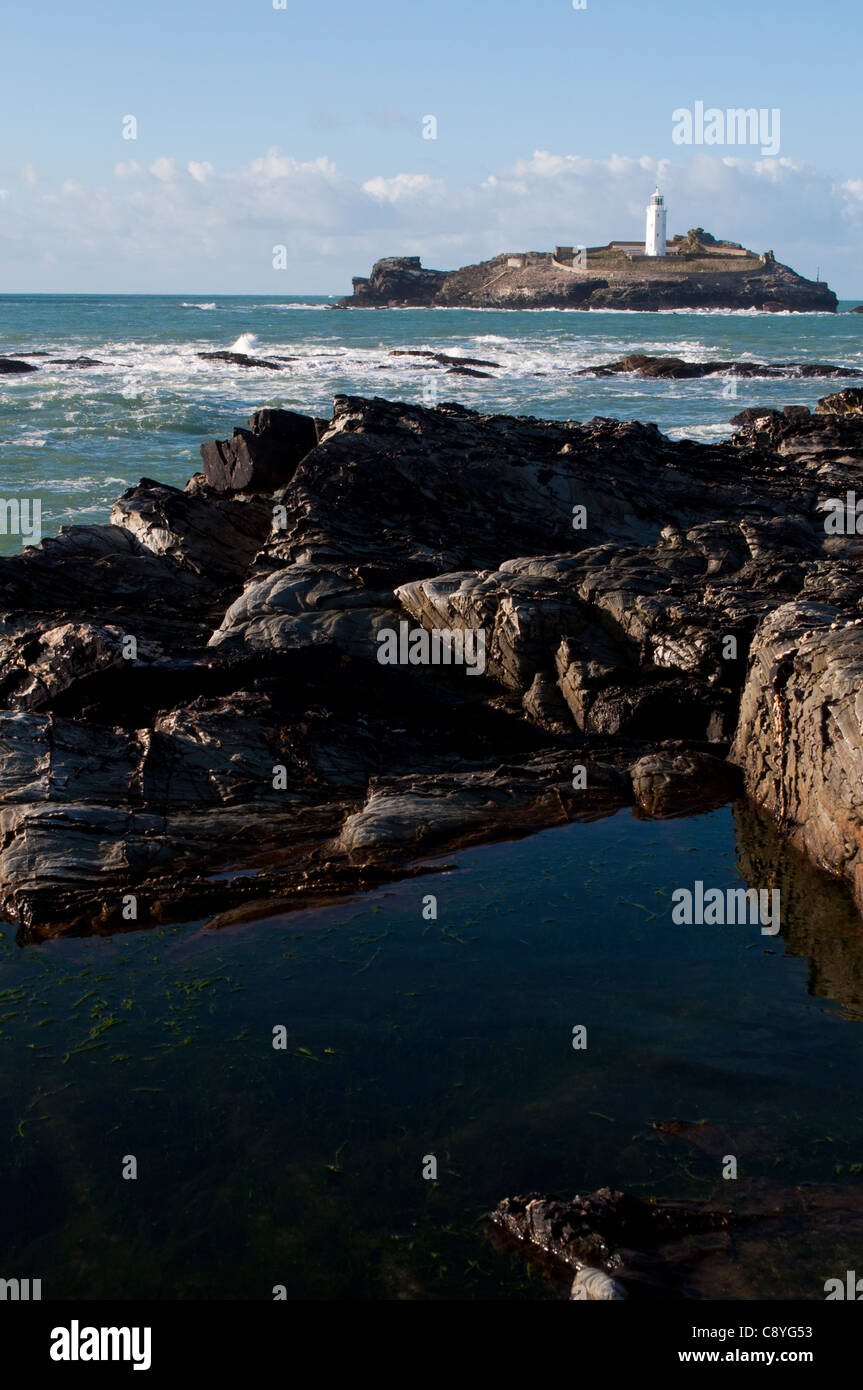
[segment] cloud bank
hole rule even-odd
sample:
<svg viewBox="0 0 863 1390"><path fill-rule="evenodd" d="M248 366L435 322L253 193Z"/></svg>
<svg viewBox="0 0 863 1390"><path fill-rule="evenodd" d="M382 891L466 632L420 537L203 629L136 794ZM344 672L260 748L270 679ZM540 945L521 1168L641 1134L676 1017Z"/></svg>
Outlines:
<svg viewBox="0 0 863 1390"><path fill-rule="evenodd" d="M451 184L439 173L408 171L356 180L346 177L326 155L306 162L272 148L240 169L221 169L205 160L181 164L167 154L143 164L133 158L117 163L104 185L89 188L72 179L48 186L31 164L3 174L0 196L0 260L3 291L348 293L352 274L367 274L373 260L388 254L419 254L430 267L449 268L509 250L541 250L555 243L595 243L643 236L645 202L660 180L669 206L669 235L696 225L761 251L768 249L804 274L814 275L817 267L842 298L863 294L858 243L863 222L863 178L839 179L787 158L750 159L697 151L684 160L612 157L600 159L541 151L473 184ZM286 246L287 269L273 269L273 247Z"/></svg>

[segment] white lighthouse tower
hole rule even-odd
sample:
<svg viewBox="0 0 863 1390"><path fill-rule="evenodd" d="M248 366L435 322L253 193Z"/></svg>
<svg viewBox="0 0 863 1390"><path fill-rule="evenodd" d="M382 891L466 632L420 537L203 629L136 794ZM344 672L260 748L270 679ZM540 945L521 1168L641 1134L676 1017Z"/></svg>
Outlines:
<svg viewBox="0 0 863 1390"><path fill-rule="evenodd" d="M664 198L658 186L650 198L646 214L645 256L664 256L666 252L666 210L664 202Z"/></svg>

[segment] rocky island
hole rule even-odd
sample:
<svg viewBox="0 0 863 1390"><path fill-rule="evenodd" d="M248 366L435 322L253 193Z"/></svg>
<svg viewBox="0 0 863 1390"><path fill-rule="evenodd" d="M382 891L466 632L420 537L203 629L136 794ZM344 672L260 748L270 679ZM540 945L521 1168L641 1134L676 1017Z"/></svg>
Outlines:
<svg viewBox="0 0 863 1390"><path fill-rule="evenodd" d="M451 272L423 268L419 257L390 257L377 261L368 278L354 277L353 294L339 301L339 308L388 308L399 307L519 309L622 309L648 311L675 309L750 309L779 312L837 312L837 297L825 282L808 280L775 259L772 250L759 255L733 242L719 241L699 227L669 241L666 255L646 255L640 243L612 242L602 247L557 247L549 251L507 253Z"/></svg>
<svg viewBox="0 0 863 1390"><path fill-rule="evenodd" d="M747 794L791 842L846 884L863 909L863 728L859 693L863 656L863 542L847 500L863 482L863 390L849 387L808 408L744 412L733 440L710 444L669 440L653 424L605 419L560 422L339 395L329 420L266 408L229 439L203 445L203 469L182 490L145 477L117 501L110 524L62 527L58 536L0 561L0 903L28 937L124 927L131 907L138 925L203 916L258 915L422 871L430 854L633 806L644 816L683 814ZM443 631L453 643L482 635L481 664L427 664L428 635ZM382 663L380 634L410 633L410 655ZM840 498L848 526L831 525Z"/></svg>

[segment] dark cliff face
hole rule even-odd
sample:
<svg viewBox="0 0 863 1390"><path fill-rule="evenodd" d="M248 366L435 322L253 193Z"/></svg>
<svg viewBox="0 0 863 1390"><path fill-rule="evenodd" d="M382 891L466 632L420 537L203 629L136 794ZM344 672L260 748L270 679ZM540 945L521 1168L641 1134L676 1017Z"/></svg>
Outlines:
<svg viewBox="0 0 863 1390"><path fill-rule="evenodd" d="M446 272L423 269L419 257L388 257L375 263L369 279L353 278L354 294L352 298L341 303L355 302L359 306L375 307L385 304L399 304L407 302L413 305L428 306L432 305L447 276Z"/></svg>
<svg viewBox="0 0 863 1390"><path fill-rule="evenodd" d="M423 269L419 257L390 257L376 262L369 278L354 278L354 294L341 300L338 307L434 307L628 309L647 311L693 308L757 309L766 311L837 312L837 296L825 283L809 281L770 256L749 258L742 269L713 269L702 262L696 267L669 270L669 261L655 271L638 262L596 273L573 270L558 264L549 253L529 253L516 257L505 255L451 272Z"/></svg>

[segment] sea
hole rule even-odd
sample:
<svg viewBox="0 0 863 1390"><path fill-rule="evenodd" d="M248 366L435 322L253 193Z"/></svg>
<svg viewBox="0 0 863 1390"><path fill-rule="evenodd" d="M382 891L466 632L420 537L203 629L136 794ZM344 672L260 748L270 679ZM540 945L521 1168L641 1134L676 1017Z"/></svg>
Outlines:
<svg viewBox="0 0 863 1390"><path fill-rule="evenodd" d="M115 497L146 475L181 487L200 466L199 445L205 439L226 437L261 406L278 406L327 417L336 393L374 395L430 405L449 399L478 410L585 421L597 415L654 421L671 436L710 441L731 435L730 417L749 405L811 404L837 387L822 381L768 381L720 377L678 382L577 377L577 371L637 352L675 355L698 361L824 362L863 368L863 314L769 314L753 311L639 313L630 311L334 310L336 300L319 297L0 295L0 353L45 352L48 358L31 357L38 373L0 377L0 462L3 496L40 498L44 536L69 522L106 522ZM488 379L453 375L425 360L390 355L408 348L493 361ZM259 358L290 357L280 372L203 360L198 354L229 349ZM51 359L72 359L95 358L99 366L51 365ZM0 535L0 554L20 548L21 539Z"/></svg>
<svg viewBox="0 0 863 1390"><path fill-rule="evenodd" d="M428 861L427 873L360 896L216 930L201 920L25 944L12 923L0 924L0 1276L42 1279L42 1298L544 1300L566 1297L566 1279L496 1240L486 1216L504 1196L533 1192L566 1196L610 1185L646 1197L733 1200L737 1191L798 1212L765 1244L716 1246L690 1291L697 1296L823 1299L825 1281L855 1267L862 1225L831 1218L831 1209L863 1210L863 930L845 891L776 840L740 803L683 820L643 821L626 812ZM326 415L337 392L563 419L603 416L654 421L672 437L714 441L731 435L730 416L750 405L812 404L839 383L722 378L671 382L579 377L577 371L637 351L693 358L863 366L863 315L335 310L331 299L234 296L0 296L0 353L97 358L98 367L41 364L38 373L0 377L2 496L41 498L44 535L70 523L106 522L113 499L144 475L181 486L198 467L201 441L227 435L261 405ZM753 886L753 863L783 889L782 932L769 938L756 926L676 926L669 910L675 888ZM453 375L392 352L409 348L487 359L489 379ZM223 349L291 359L280 373L203 360L198 353ZM438 901L436 919L422 911L429 893Z"/></svg>

